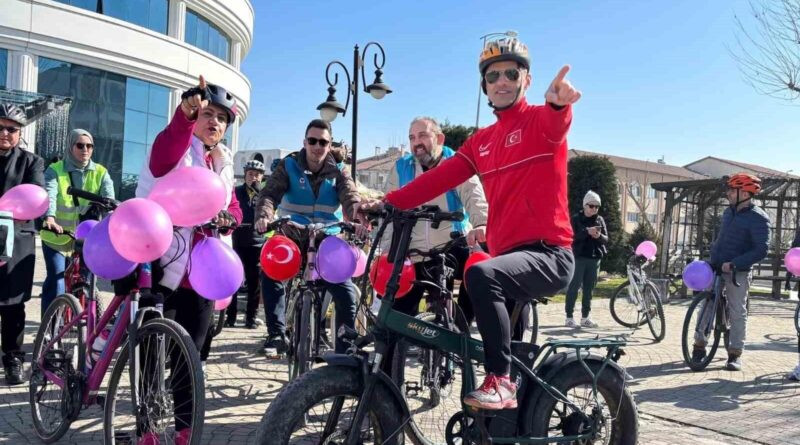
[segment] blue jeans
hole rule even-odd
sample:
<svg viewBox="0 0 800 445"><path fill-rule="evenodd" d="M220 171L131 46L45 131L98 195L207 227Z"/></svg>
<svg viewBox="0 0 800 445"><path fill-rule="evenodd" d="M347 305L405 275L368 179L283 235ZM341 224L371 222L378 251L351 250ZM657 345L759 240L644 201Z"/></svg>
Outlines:
<svg viewBox="0 0 800 445"><path fill-rule="evenodd" d="M65 292L65 287L64 274L66 266L66 257L60 252L50 247L42 242L42 250L46 268L47 275L42 286L41 307L41 316L43 317L45 312L54 299Z"/></svg>
<svg viewBox="0 0 800 445"><path fill-rule="evenodd" d="M286 297L283 283L269 278L262 271L261 275L261 286L267 324L267 328L269 336L281 335L285 333L286 315ZM337 330L343 324L351 328L355 328L355 321L357 305L357 294L355 286L350 279L343 283L337 284L328 283L325 291L331 294L335 307L336 318L335 323ZM335 352L340 353L346 352L348 345L336 337Z"/></svg>

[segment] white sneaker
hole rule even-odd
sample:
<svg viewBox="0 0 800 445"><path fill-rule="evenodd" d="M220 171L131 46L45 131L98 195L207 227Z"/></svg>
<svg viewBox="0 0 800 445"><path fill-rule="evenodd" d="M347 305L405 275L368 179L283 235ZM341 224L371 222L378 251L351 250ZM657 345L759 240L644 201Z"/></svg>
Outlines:
<svg viewBox="0 0 800 445"><path fill-rule="evenodd" d="M800 364L798 364L792 372L787 375L787 379L795 381L800 381Z"/></svg>
<svg viewBox="0 0 800 445"><path fill-rule="evenodd" d="M582 318L580 323L581 327L592 328L597 328L598 324L594 322L589 318Z"/></svg>
<svg viewBox="0 0 800 445"><path fill-rule="evenodd" d="M576 322L574 318L570 317L569 317L567 318L566 319L565 326L571 328L580 328L580 325Z"/></svg>

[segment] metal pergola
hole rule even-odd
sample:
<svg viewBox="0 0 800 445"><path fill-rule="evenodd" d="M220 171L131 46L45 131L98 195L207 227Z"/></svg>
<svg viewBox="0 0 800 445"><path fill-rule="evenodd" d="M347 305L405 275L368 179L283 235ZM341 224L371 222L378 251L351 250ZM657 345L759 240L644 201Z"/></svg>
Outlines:
<svg viewBox="0 0 800 445"><path fill-rule="evenodd" d="M655 183L651 187L666 194L666 202L662 225L659 270L661 276L678 276L686 264L694 259L709 258L711 242L718 236L720 217L729 204L725 198L725 178L708 179ZM798 226L800 195L800 178L778 177L762 178L763 190L753 199L771 218L771 237L768 255L763 261L753 267L753 279L771 288L771 296L780 298L782 283L786 277L783 258L793 239Z"/></svg>

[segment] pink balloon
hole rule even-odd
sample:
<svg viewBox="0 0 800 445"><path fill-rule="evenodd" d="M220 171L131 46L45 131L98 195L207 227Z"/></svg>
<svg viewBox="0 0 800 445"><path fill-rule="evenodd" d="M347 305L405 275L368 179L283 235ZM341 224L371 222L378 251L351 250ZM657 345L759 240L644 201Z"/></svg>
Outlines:
<svg viewBox="0 0 800 445"><path fill-rule="evenodd" d="M173 171L157 180L148 197L162 206L176 226L189 227L205 223L218 214L225 206L228 193L222 180L218 174L206 168L198 167L184 167Z"/></svg>
<svg viewBox="0 0 800 445"><path fill-rule="evenodd" d="M9 189L0 198L0 210L12 212L14 220L30 220L40 217L46 213L49 205L49 199L44 188L34 184L20 184Z"/></svg>
<svg viewBox="0 0 800 445"><path fill-rule="evenodd" d="M164 255L169 248L173 238L173 228L172 223L166 211L158 204L148 199L142 198L135 198L123 202L110 217L109 230L110 239L116 251L127 260L139 263L154 261Z"/></svg>
<svg viewBox="0 0 800 445"><path fill-rule="evenodd" d="M214 310L217 311L223 310L225 309L231 304L232 300L232 296L230 296L230 297L219 300L214 301Z"/></svg>
<svg viewBox="0 0 800 445"><path fill-rule="evenodd" d="M790 249L786 254L784 260L786 268L789 272L796 276L800 276L800 247L796 247Z"/></svg>
<svg viewBox="0 0 800 445"><path fill-rule="evenodd" d="M367 262L367 256L363 250L355 246L350 246L356 256L356 267L352 277L359 277L363 275L365 271Z"/></svg>
<svg viewBox="0 0 800 445"><path fill-rule="evenodd" d="M657 245L653 241L647 240L640 243L637 247L635 253L648 259L652 259L655 258L657 251Z"/></svg>
<svg viewBox="0 0 800 445"><path fill-rule="evenodd" d="M244 280L244 271L242 263L238 255L226 244L217 238L205 238L194 245L190 258L190 264L189 281L193 289L204 298L215 301L227 298L236 293Z"/></svg>

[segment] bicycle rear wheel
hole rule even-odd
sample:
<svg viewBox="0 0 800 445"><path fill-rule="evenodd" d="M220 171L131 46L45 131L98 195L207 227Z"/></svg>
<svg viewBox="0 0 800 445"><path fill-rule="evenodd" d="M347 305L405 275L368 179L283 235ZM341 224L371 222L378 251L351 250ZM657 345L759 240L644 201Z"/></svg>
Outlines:
<svg viewBox="0 0 800 445"><path fill-rule="evenodd" d="M713 295L709 292L702 292L694 298L687 311L683 325L681 343L683 356L684 360L688 367L694 371L704 370L713 359L719 345L721 333L717 325L717 320L714 308L709 307L713 302ZM707 351L705 358L696 362L692 360L692 353L695 340L695 331L701 318L703 321L703 325L710 329L709 335L713 336L708 343L710 343L710 347Z"/></svg>
<svg viewBox="0 0 800 445"><path fill-rule="evenodd" d="M46 311L35 339L32 357L31 374L29 385L29 398L34 429L38 437L45 443L51 443L60 439L67 431L80 410L82 394L57 386L46 378L39 366L40 359L44 356L43 365L48 371L52 372L64 382L73 381L77 378L79 370L83 370L85 359L85 343L86 333L85 323L81 322L73 326L59 338L47 349L48 344L68 323L81 314L82 309L79 300L71 294L62 294L53 301Z"/></svg>
<svg viewBox="0 0 800 445"><path fill-rule="evenodd" d="M646 318L642 313L640 309L640 304L635 297L630 294L632 291L630 281L626 281L619 285L612 295L609 303L611 316L616 322L625 327L634 328L641 326L647 322Z"/></svg>
<svg viewBox="0 0 800 445"><path fill-rule="evenodd" d="M406 434L415 445L446 445L446 427L451 417L461 409L461 366L450 355L434 349L420 346L416 348L416 353L408 353L410 343L401 339L396 346L392 364L392 378L399 387L408 405L412 420L406 425ZM428 322L435 323L437 318L434 313L421 313L415 318Z"/></svg>
<svg viewBox="0 0 800 445"><path fill-rule="evenodd" d="M665 318L662 303L657 289L653 283L648 281L645 286L643 294L643 300L646 320L649 328L654 338L655 342L659 342L663 340L665 336Z"/></svg>
<svg viewBox="0 0 800 445"><path fill-rule="evenodd" d="M104 432L106 445L134 443L147 434L155 435L162 443L174 443L176 434L187 427L191 429L189 445L197 445L201 441L204 418L204 378L198 353L193 342L185 330L175 321L162 318L156 318L147 321L139 328L135 342L128 341L123 347L111 375L104 410ZM131 344L138 345L138 369L131 373L129 348ZM138 405L133 405L133 379L135 379L139 401Z"/></svg>

